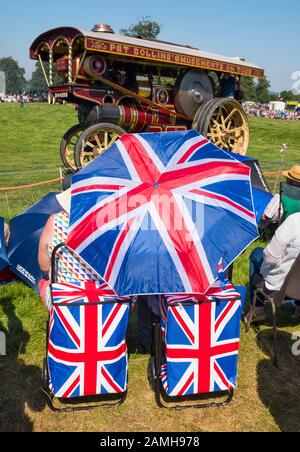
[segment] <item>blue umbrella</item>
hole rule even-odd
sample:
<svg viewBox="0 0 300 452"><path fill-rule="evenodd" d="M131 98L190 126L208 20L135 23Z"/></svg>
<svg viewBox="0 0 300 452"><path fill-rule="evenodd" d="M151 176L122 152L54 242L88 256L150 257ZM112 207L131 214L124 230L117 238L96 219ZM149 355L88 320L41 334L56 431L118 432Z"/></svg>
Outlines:
<svg viewBox="0 0 300 452"><path fill-rule="evenodd" d="M44 276L39 267L38 260L38 255L39 241L43 230L50 216L61 211L62 207L58 202L55 193L50 193L40 201L20 215L13 219L10 224L11 228L11 232L8 250L9 261L11 265L10 269L14 273L22 280L38 292L38 283L42 280Z"/></svg>
<svg viewBox="0 0 300 452"><path fill-rule="evenodd" d="M4 235L4 220L1 216L0 218L0 272L9 266L9 262L6 250Z"/></svg>
<svg viewBox="0 0 300 452"><path fill-rule="evenodd" d="M114 145L86 168L73 177L70 229L68 245L102 276L105 281L120 295L184 293L205 293L218 277L221 261L225 270L258 236L257 224L254 210L249 167L238 161L234 155L223 151L194 131L170 133L134 135L125 135Z"/></svg>

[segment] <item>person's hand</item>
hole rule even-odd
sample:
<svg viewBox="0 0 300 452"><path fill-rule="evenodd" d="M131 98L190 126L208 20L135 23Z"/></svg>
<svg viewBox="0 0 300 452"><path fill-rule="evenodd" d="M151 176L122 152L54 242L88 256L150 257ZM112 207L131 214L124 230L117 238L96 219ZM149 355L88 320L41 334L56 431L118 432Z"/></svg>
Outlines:
<svg viewBox="0 0 300 452"><path fill-rule="evenodd" d="M48 311L51 309L52 305L51 295L50 284L50 280L49 280L43 279L45 280L40 281L39 285L40 295L42 299L42 301L45 307Z"/></svg>

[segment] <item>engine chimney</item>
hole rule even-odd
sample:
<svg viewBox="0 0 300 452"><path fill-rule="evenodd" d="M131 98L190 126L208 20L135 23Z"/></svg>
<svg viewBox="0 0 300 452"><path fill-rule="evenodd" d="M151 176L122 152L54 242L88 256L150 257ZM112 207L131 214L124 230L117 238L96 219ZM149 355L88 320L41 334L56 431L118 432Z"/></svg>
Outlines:
<svg viewBox="0 0 300 452"><path fill-rule="evenodd" d="M92 30L93 32L97 32L108 33L114 34L114 31L110 25L104 24L96 24Z"/></svg>

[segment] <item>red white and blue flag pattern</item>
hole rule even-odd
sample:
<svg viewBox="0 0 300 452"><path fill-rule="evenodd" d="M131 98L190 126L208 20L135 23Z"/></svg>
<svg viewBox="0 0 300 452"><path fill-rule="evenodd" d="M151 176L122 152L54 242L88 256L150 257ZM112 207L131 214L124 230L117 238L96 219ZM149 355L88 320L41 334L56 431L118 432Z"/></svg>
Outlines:
<svg viewBox="0 0 300 452"><path fill-rule="evenodd" d="M54 285L52 289L54 305L51 311L49 329L48 352L48 365L50 377L50 389L56 397L64 399L112 394L120 394L126 392L127 388L128 358L126 339L126 334L130 312L130 300L110 297L104 293L99 294L99 287L93 290L92 286L81 287L87 283L80 283L81 286L68 284Z"/></svg>
<svg viewBox="0 0 300 452"><path fill-rule="evenodd" d="M233 390L237 385L237 370L240 335L240 323L242 312L242 303L240 299L231 301L209 302L197 302L191 297L188 305L188 300L184 299L184 304L181 304L177 297L168 297L167 316L166 322L163 326L166 330L165 338L166 344L166 362L161 369L161 377L164 388L169 397L180 397Z"/></svg>
<svg viewBox="0 0 300 452"><path fill-rule="evenodd" d="M117 295L106 283L82 281L72 282L73 283L52 284L51 288L52 298L52 303L60 305L65 304L81 304L96 303L110 301L113 299L117 301L124 302L128 301L129 299L125 297L117 297Z"/></svg>
<svg viewBox="0 0 300 452"><path fill-rule="evenodd" d="M73 177L70 230L67 244L102 277L120 295L162 294L177 293L205 293L218 277L218 265L222 257L225 269L258 237L258 233L253 204L249 167L238 161L231 153L221 150L193 130L184 132L157 134L125 135L113 146L88 166Z"/></svg>

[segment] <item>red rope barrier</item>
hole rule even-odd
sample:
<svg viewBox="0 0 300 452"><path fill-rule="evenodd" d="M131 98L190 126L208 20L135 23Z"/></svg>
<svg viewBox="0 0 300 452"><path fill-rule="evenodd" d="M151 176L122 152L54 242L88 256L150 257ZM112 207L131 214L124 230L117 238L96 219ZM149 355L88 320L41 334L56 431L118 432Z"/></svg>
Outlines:
<svg viewBox="0 0 300 452"><path fill-rule="evenodd" d="M52 180L41 182L33 184L26 185L13 187L0 187L0 192L10 191L14 191L26 189L50 184L63 181L63 178L58 178ZM275 172L264 172L265 177L266 176L270 176L274 175L283 174L283 171L279 171Z"/></svg>
<svg viewBox="0 0 300 452"><path fill-rule="evenodd" d="M264 172L264 176L268 176L279 175L284 175L284 171L276 171L274 172Z"/></svg>
<svg viewBox="0 0 300 452"><path fill-rule="evenodd" d="M58 178L52 180L41 182L33 184L20 186L14 187L0 187L0 192L7 191L14 191L41 186L50 184L63 181L63 178Z"/></svg>

